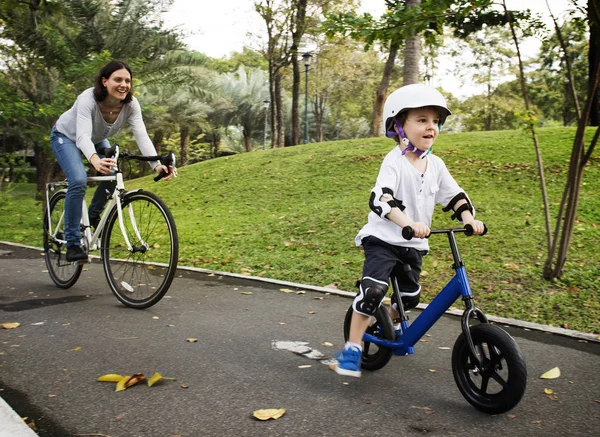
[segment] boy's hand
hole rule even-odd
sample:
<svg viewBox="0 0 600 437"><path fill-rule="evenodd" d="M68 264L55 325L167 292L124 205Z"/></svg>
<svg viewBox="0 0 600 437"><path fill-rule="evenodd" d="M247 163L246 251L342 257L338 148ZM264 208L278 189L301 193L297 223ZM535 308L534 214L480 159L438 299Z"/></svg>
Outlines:
<svg viewBox="0 0 600 437"><path fill-rule="evenodd" d="M483 222L482 222L478 220L473 219L469 220L463 221L463 226L469 225L473 228L473 232L475 235L479 235L483 233L485 229Z"/></svg>
<svg viewBox="0 0 600 437"><path fill-rule="evenodd" d="M429 236L430 234L430 229L425 223L421 222L412 222L410 225L413 230L415 239L416 238L425 238Z"/></svg>

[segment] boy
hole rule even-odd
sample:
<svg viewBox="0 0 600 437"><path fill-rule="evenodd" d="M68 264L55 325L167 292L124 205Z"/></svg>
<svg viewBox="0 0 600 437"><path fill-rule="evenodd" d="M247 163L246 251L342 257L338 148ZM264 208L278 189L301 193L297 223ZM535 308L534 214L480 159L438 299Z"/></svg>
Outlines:
<svg viewBox="0 0 600 437"><path fill-rule="evenodd" d="M387 293L389 277L399 259L406 265L403 271L398 272L398 283L405 308L413 308L419 303L421 289L419 281L422 259L429 249L427 238L436 201L445 206L444 211L454 210L452 217L472 226L475 234L484 233L483 222L474 219L474 211L470 200L452 177L441 159L431 154L432 146L447 116L451 115L444 98L437 90L421 84L412 84L398 89L389 95L385 103L383 117L387 136L394 138L398 145L384 159L369 201L371 211L368 216L368 222L359 232L355 240L357 246L363 245L365 256L362 279L354 303L349 338L344 348L336 354L338 363L335 369L336 373L347 376L360 377L360 363L362 352L362 338L372 317ZM412 226L415 238L408 240L403 239L401 232L404 226Z"/></svg>

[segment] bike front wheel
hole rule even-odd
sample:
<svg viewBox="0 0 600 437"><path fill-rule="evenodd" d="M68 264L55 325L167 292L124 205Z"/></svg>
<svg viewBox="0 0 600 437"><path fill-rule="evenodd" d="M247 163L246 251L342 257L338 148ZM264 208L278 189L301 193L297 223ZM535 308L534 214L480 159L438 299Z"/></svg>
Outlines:
<svg viewBox="0 0 600 437"><path fill-rule="evenodd" d="M362 342L363 349L361 363L361 368L370 371L378 370L384 367L389 361L393 354L392 348L380 347L370 342ZM374 336L390 341L395 341L395 334L391 318L387 310L383 306L379 306L374 317L372 317L366 332ZM344 335L345 341L348 341L350 333L350 328L353 311L353 307L351 305L346 314L344 325Z"/></svg>
<svg viewBox="0 0 600 437"><path fill-rule="evenodd" d="M517 405L525 392L527 375L525 360L515 340L501 328L485 323L470 327L471 335L477 356L483 365L479 368L471 355L464 333L459 336L454 346L452 356L452 368L455 381L460 391L468 402L479 410L489 414L501 414L511 409Z"/></svg>
<svg viewBox="0 0 600 437"><path fill-rule="evenodd" d="M49 205L50 211L44 211L43 232L43 241L45 260L50 277L57 286L64 289L68 289L76 283L82 271L83 267L79 262L68 262L66 259L66 247L64 223L64 208L66 196L66 190L60 190L54 194L50 200Z"/></svg>
<svg viewBox="0 0 600 437"><path fill-rule="evenodd" d="M114 294L124 305L138 309L147 308L157 303L167 293L175 274L178 261L178 235L172 214L161 198L152 193L143 191L127 193L122 201L122 227L120 222L117 207L112 209L103 231L101 252L104 269L109 285Z"/></svg>

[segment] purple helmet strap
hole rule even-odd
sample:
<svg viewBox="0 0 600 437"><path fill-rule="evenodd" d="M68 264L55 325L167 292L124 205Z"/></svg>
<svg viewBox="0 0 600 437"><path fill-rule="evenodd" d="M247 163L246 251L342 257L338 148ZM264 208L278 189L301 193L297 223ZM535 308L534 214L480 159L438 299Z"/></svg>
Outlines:
<svg viewBox="0 0 600 437"><path fill-rule="evenodd" d="M398 130L398 134L401 138L401 142L405 147L402 152L402 155L405 155L408 150L413 152L422 159L428 154L431 148L427 151L424 152L420 150L409 141L404 132L399 122L394 118L394 122Z"/></svg>

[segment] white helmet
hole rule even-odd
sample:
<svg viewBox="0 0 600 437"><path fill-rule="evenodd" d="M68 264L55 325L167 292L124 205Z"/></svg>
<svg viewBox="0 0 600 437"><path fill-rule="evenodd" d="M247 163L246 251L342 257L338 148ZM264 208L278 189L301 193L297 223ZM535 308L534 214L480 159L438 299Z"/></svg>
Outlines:
<svg viewBox="0 0 600 437"><path fill-rule="evenodd" d="M443 125L447 116L451 114L445 99L440 92L433 88L422 84L410 84L402 87L392 92L387 98L384 105L383 113L384 131L393 130L389 122L400 113L410 109L431 106L436 107L440 109L440 125Z"/></svg>

